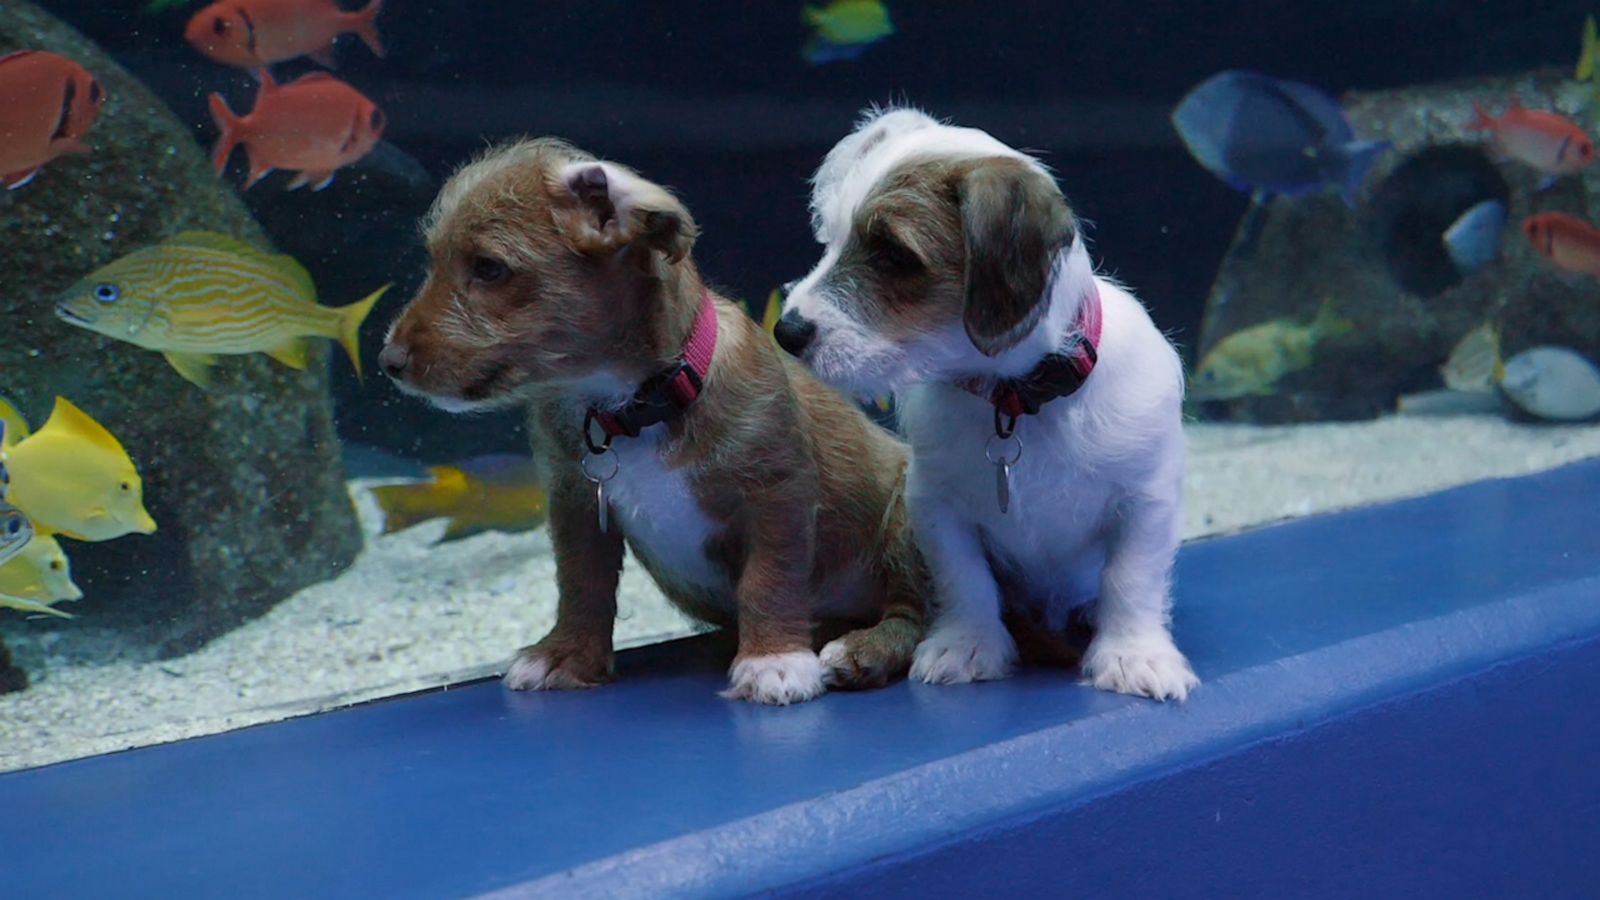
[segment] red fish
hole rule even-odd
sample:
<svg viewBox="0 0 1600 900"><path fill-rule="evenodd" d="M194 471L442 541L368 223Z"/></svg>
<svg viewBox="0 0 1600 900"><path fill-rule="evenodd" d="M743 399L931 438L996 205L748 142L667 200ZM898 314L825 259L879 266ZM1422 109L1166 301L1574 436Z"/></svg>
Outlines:
<svg viewBox="0 0 1600 900"><path fill-rule="evenodd" d="M62 154L90 152L80 139L90 130L104 103L105 93L96 78L79 64L62 56L42 51L22 50L0 57L0 184L13 190L31 180L44 165Z"/></svg>
<svg viewBox="0 0 1600 900"><path fill-rule="evenodd" d="M277 167L299 172L287 187L292 190L311 183L317 191L330 184L337 169L355 162L373 149L386 126L384 113L370 100L345 83L324 72L311 73L280 87L265 71L253 110L245 117L234 114L219 94L210 94L210 108L221 135L213 154L213 165L221 175L236 144L244 144L251 167L246 189Z"/></svg>
<svg viewBox="0 0 1600 900"><path fill-rule="evenodd" d="M1482 106L1474 102L1474 118L1467 128L1491 131L1494 149L1503 156L1516 159L1550 176L1570 175L1583 169L1595 161L1595 145L1582 128L1568 118L1552 112L1527 110L1513 97L1506 113L1497 119L1490 116Z"/></svg>
<svg viewBox="0 0 1600 900"><path fill-rule="evenodd" d="M374 22L383 0L373 0L360 11L344 12L334 0L220 0L196 12L185 29L185 39L208 58L223 64L252 70L307 54L324 66L333 67L332 47L336 38L345 33L356 33L379 58L385 54Z"/></svg>
<svg viewBox="0 0 1600 900"><path fill-rule="evenodd" d="M1563 213L1547 212L1529 216L1523 223L1523 232L1535 250L1563 269L1600 277L1600 229L1578 217Z"/></svg>

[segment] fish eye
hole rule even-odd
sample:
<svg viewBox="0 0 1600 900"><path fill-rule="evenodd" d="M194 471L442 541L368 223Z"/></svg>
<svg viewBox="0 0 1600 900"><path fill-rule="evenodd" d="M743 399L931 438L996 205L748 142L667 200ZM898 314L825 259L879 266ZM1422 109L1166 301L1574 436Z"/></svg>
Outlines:
<svg viewBox="0 0 1600 900"><path fill-rule="evenodd" d="M8 520L7 527L8 532L13 535L17 534L21 530L22 524L20 518L13 517Z"/></svg>
<svg viewBox="0 0 1600 900"><path fill-rule="evenodd" d="M59 560L51 560L49 563L49 570L59 572L64 568L63 563Z"/></svg>
<svg viewBox="0 0 1600 900"><path fill-rule="evenodd" d="M510 274L509 268L500 260L485 256L478 256L473 259L473 277L486 284L496 284L506 279Z"/></svg>
<svg viewBox="0 0 1600 900"><path fill-rule="evenodd" d="M131 485L129 481L124 481L120 483L119 487L121 491L126 492L131 491Z"/></svg>
<svg viewBox="0 0 1600 900"><path fill-rule="evenodd" d="M1202 375L1202 380L1209 382L1214 382L1216 377L1216 372L1213 370L1206 370Z"/></svg>
<svg viewBox="0 0 1600 900"><path fill-rule="evenodd" d="M93 291L93 295L98 302L108 304L116 302L120 296L120 289L116 284L108 283L102 283L96 285Z"/></svg>
<svg viewBox="0 0 1600 900"><path fill-rule="evenodd" d="M228 24L225 18L221 16L217 16L212 23L212 29L215 34L220 36L225 34L228 28Z"/></svg>

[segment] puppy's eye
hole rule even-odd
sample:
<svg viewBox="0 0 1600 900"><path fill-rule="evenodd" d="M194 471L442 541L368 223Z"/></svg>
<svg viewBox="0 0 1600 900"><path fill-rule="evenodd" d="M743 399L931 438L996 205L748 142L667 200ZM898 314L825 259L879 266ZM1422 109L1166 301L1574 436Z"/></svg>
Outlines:
<svg viewBox="0 0 1600 900"><path fill-rule="evenodd" d="M917 274L923 270L924 265L920 257L898 240L887 236L881 236L873 245L873 260L875 265L892 275L902 276Z"/></svg>
<svg viewBox="0 0 1600 900"><path fill-rule="evenodd" d="M472 268L473 278L485 284L498 284L510 276L509 268L500 260L484 256L474 258Z"/></svg>

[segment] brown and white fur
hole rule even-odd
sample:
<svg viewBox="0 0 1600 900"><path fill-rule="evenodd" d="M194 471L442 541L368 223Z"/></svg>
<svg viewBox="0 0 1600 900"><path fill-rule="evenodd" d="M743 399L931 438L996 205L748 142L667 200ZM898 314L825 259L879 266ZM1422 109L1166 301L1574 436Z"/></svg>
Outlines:
<svg viewBox="0 0 1600 900"><path fill-rule="evenodd" d="M515 654L504 680L513 689L579 688L601 684L613 675L612 631L625 541L671 601L698 619L737 627L738 644L726 695L774 705L809 700L831 687L875 687L904 672L922 632L922 567L905 522L905 446L782 352L739 306L717 298L718 341L703 392L681 417L613 442L619 471L607 484L612 526L600 530L595 486L580 471L585 408L621 408L645 380L682 354L704 287L690 252L698 231L689 211L666 190L620 165L602 161L552 138L498 147L457 172L442 189L423 227L433 266L426 283L392 327L380 364L402 387L454 412L527 404L535 454L545 466L559 593L558 619L549 636ZM814 653L813 626L838 621L862 625Z"/></svg>
<svg viewBox="0 0 1600 900"><path fill-rule="evenodd" d="M1100 688L1163 699L1182 699L1199 682L1169 632L1171 572L1179 542L1184 450L1180 411L1183 381L1178 355L1127 288L1094 273L1076 219L1044 166L979 130L945 125L913 109L870 111L856 130L830 151L813 180L813 227L825 254L812 272L792 287L779 328L779 342L801 356L823 379L868 397L892 390L913 454L907 489L913 525L933 575L936 607L928 636L917 650L912 675L932 683L1004 678L1018 659L1015 643L1002 624L1003 607L1061 626L1075 607L1084 607L1095 632L1081 663L1086 678ZM995 469L984 453L995 432L993 407L957 384L963 378L995 379L1022 375L1063 344L1091 286L1104 305L1099 363L1081 389L1018 421L1023 454L1011 472L1011 510L999 512Z"/></svg>

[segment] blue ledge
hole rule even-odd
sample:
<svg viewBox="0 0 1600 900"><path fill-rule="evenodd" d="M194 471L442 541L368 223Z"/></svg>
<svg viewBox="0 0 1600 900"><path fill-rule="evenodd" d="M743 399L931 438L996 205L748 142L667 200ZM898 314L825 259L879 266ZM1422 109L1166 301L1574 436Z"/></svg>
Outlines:
<svg viewBox="0 0 1600 900"><path fill-rule="evenodd" d="M1040 896L1600 896L1600 711L1600 461L1530 477L1477 485L1418 500L1298 522L1185 547L1180 560L1176 632L1206 683L1185 706L1166 706L1090 691L1062 673L1033 673L999 684L937 688L911 684L775 710L718 700L724 662L703 639L625 654L620 683L591 693L523 695L486 682L187 742L0 776L0 896L446 897L504 890L516 896L742 895L993 895L1001 885Z"/></svg>

